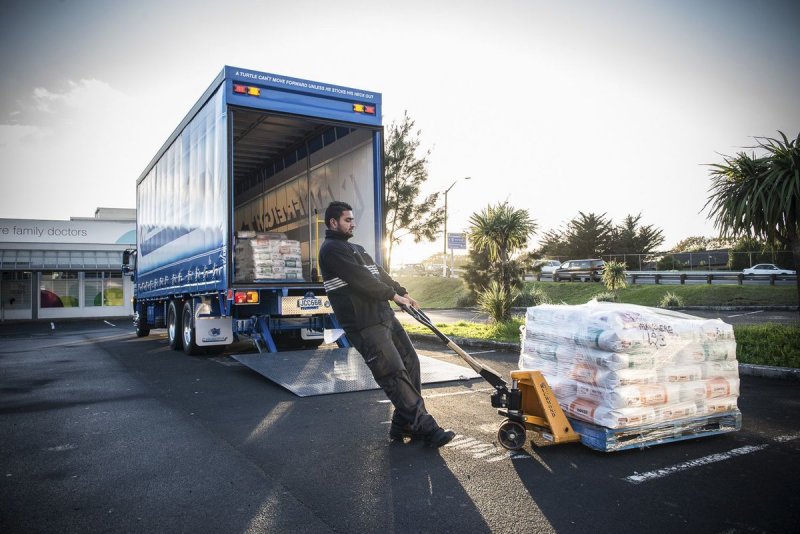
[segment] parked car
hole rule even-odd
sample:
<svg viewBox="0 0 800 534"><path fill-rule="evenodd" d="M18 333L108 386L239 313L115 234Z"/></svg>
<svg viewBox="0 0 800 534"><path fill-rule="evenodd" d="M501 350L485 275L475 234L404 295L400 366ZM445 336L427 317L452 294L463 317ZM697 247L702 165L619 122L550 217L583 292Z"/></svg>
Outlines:
<svg viewBox="0 0 800 534"><path fill-rule="evenodd" d="M743 270L743 275L767 275L771 274L782 275L795 275L796 271L781 268L773 264L758 264Z"/></svg>
<svg viewBox="0 0 800 534"><path fill-rule="evenodd" d="M598 281L601 279L603 270L605 265L604 261L600 259L585 259L581 260L569 260L561 264L552 274L553 281L568 280L576 279L583 281Z"/></svg>
<svg viewBox="0 0 800 534"><path fill-rule="evenodd" d="M557 268L561 266L561 262L557 260L542 260L538 265L540 266L540 270L541 274L552 274Z"/></svg>

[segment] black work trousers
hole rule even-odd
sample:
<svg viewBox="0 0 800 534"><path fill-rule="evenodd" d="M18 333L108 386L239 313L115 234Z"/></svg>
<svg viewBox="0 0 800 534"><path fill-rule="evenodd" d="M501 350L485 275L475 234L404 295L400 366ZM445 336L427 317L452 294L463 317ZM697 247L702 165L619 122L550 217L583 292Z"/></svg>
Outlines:
<svg viewBox="0 0 800 534"><path fill-rule="evenodd" d="M412 431L422 433L432 431L437 425L432 416L427 413L421 394L421 379L419 358L406 332L396 317L392 319L359 331L347 331L347 337L362 356L377 383L383 390L394 406L393 422L403 426L410 424Z"/></svg>

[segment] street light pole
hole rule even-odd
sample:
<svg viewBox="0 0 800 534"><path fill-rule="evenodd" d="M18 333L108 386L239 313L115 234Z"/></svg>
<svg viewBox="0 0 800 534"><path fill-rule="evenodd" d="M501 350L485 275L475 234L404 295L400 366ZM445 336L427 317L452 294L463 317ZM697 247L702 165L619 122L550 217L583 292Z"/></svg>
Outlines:
<svg viewBox="0 0 800 534"><path fill-rule="evenodd" d="M447 216L448 202L447 200L449 191L452 189L461 178L454 181L444 192L444 228L443 235L444 239L443 248L443 276L448 278L447 265ZM462 179L466 180L472 179L468 176Z"/></svg>

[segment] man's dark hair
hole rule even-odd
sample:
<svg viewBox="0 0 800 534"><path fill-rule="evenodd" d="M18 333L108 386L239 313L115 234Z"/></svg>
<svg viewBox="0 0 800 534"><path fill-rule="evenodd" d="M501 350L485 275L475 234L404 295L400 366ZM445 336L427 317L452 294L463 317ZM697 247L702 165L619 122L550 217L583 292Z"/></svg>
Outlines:
<svg viewBox="0 0 800 534"><path fill-rule="evenodd" d="M326 209L325 214L325 223L326 227L330 227L330 220L334 219L338 221L344 211L352 211L353 208L346 202L338 201L332 201Z"/></svg>

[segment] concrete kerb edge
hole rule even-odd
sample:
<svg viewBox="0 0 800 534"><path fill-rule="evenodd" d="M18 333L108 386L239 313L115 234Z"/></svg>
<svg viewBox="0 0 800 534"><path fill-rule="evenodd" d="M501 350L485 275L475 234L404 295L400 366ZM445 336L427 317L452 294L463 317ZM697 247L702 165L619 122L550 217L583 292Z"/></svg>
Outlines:
<svg viewBox="0 0 800 534"><path fill-rule="evenodd" d="M787 380L800 381L800 369L796 368L775 367L760 365L739 363L739 374L742 375L783 379Z"/></svg>
<svg viewBox="0 0 800 534"><path fill-rule="evenodd" d="M800 369L796 368L789 368L739 363L739 375L800 381ZM519 353L521 350L521 345L517 343L503 342L462 338L451 338L454 343L461 347L466 347L502 350ZM440 340L435 335L429 334L408 333L412 340L430 341L439 342Z"/></svg>

